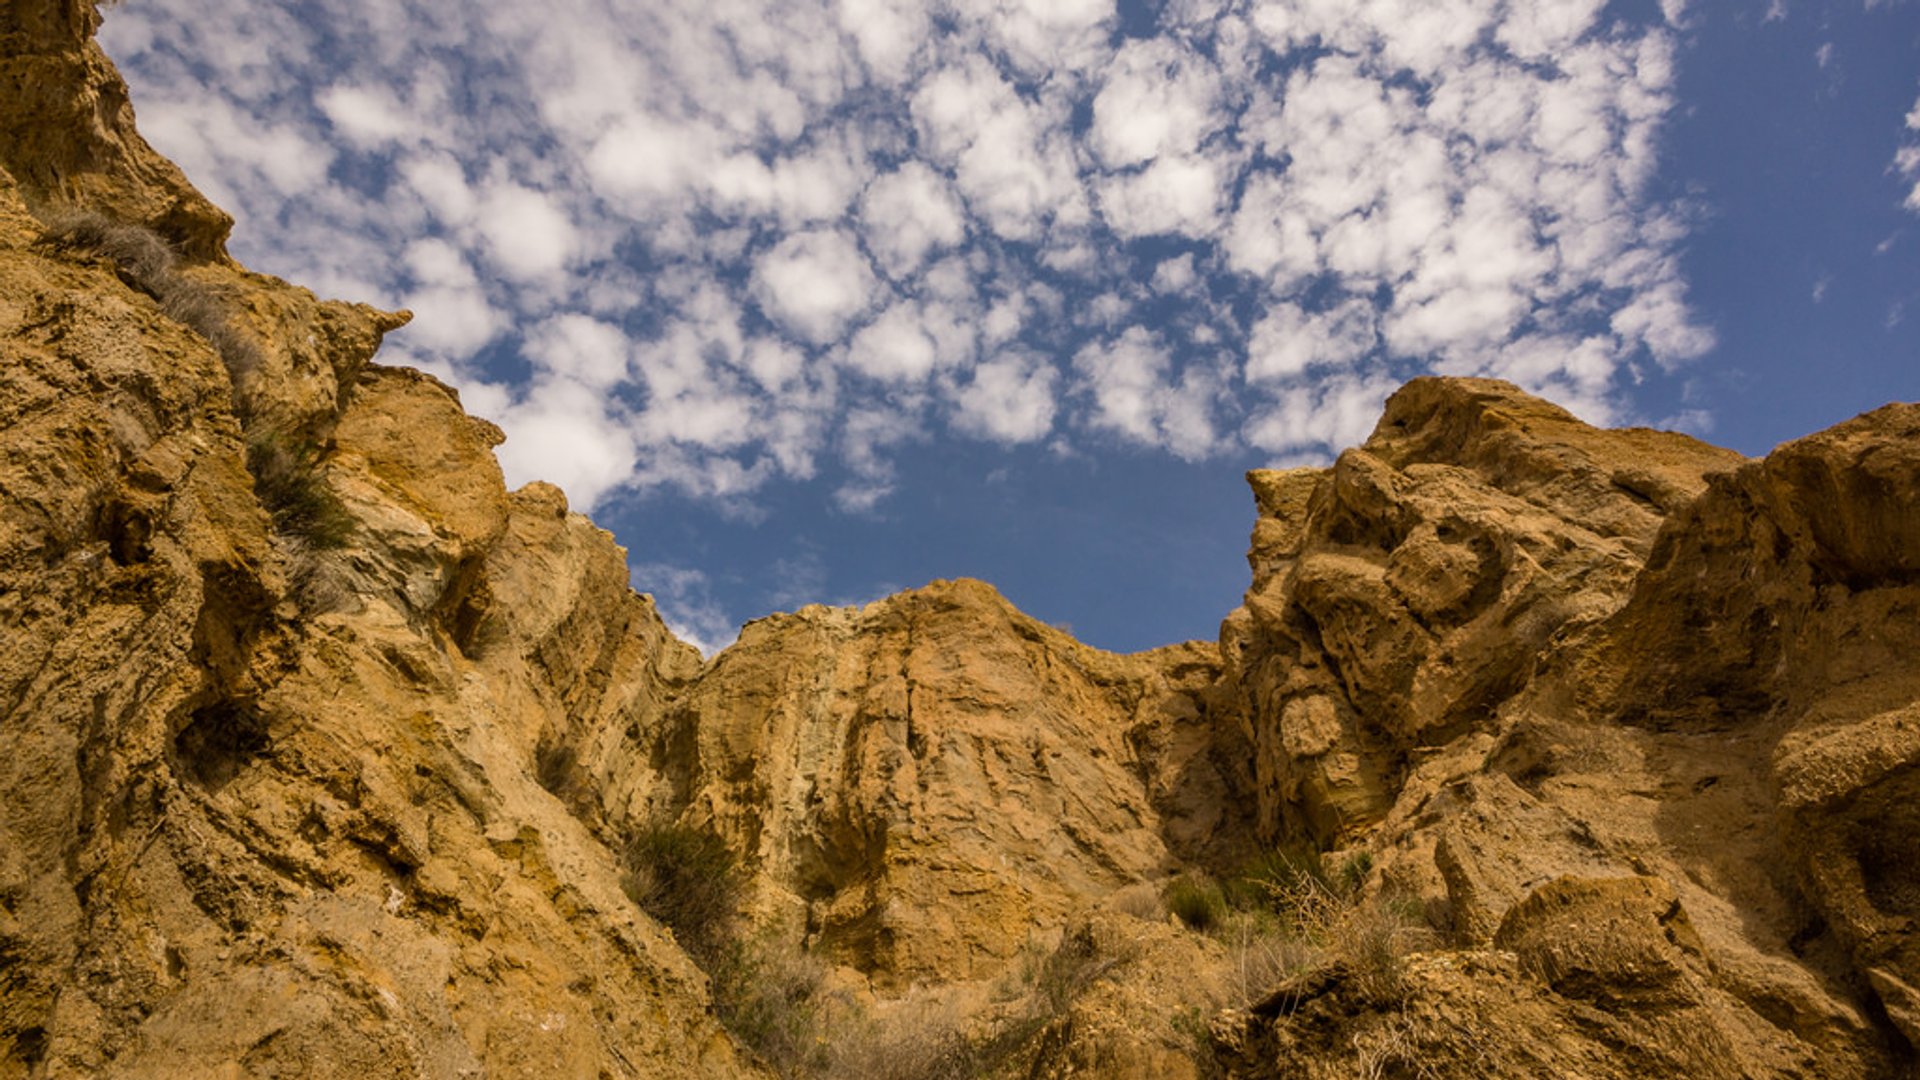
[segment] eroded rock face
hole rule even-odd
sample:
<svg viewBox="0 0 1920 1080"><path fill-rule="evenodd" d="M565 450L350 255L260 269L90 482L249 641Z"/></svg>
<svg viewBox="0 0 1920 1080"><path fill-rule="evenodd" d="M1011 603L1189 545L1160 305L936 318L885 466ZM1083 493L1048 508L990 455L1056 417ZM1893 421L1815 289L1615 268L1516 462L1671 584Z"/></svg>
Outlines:
<svg viewBox="0 0 1920 1080"><path fill-rule="evenodd" d="M1453 937L1465 984L1436 955L1415 965L1396 1017L1325 976L1291 989L1292 1012L1259 1011L1223 1036L1247 1075L1321 1075L1391 1059L1435 1063L1440 1075L1465 1075L1467 1055L1481 1053L1483 1076L1580 1069L1592 1075L1873 1076L1901 1067L1916 1030L1909 868L1917 864L1913 830L1916 594L1911 543L1920 411L1893 405L1748 462L1655 432L1581 433L1565 418L1489 384L1415 383L1394 400L1373 440L1326 472L1254 477L1266 519L1255 533L1255 590L1225 640L1241 658L1243 709L1262 754L1264 825L1362 845L1382 858L1381 879ZM1568 1018L1601 1015L1608 1020L1567 1043ZM1448 519L1462 546L1426 529Z"/></svg>
<svg viewBox="0 0 1920 1080"><path fill-rule="evenodd" d="M1623 603L1663 517L1706 489L1705 475L1737 466L1740 457L1677 434L1647 431L1599 431L1504 384L1472 380L1417 380L1394 396L1372 438L1325 470L1250 473L1260 513L1249 558L1255 577L1243 608L1229 616L1221 639L1261 780L1261 826L1270 836L1302 836L1324 846L1345 842L1386 815L1417 758L1492 727L1496 710L1527 683L1550 640L1605 617Z"/></svg>
<svg viewBox="0 0 1920 1080"><path fill-rule="evenodd" d="M10 3L0 18L8 90L0 98L0 724L0 1077L728 1075L748 1071L705 1009L705 976L621 892L612 855L531 774L537 731L614 695L624 704L649 684L617 669L618 693L550 661L555 624L635 643L669 639L647 603L627 590L623 557L605 535L540 491L509 498L490 452L499 432L465 416L452 392L423 376L368 365L382 333L403 320L364 307L330 302L231 265L219 251L226 220L134 135L123 88L91 41L92 5ZM163 272L191 281L250 350L243 369L209 339L204 307L194 329L167 314L147 277L131 281L111 253L47 247L40 219L78 209L156 232L179 253ZM351 520L345 546L320 551L273 523L247 447L269 420L275 437L318 444L309 479L334 495ZM664 671L691 661L676 642L647 662ZM497 606L539 592L543 619Z"/></svg>
<svg viewBox="0 0 1920 1080"><path fill-rule="evenodd" d="M1920 406L1890 406L1750 461L1677 434L1597 430L1501 382L1420 379L1395 396L1373 437L1326 469L1253 473L1252 587L1213 643L1113 656L1026 617L981 582L941 582L857 609L810 608L757 621L711 662L674 638L630 580L624 553L548 484L507 492L491 452L502 436L432 378L371 363L399 315L327 300L236 266L222 252L227 219L141 141L86 4L65 0L0 11L0 1076L731 1076L762 1072L712 1016L708 976L623 891L619 849L635 831L668 822L721 836L751 873L747 918L842 966L835 984L882 998L939 983L982 999L1046 955L1054 1000L1001 1069L1034 1076L1660 1076L1874 1077L1911 1071L1920 1022ZM1171 874L1233 863L1280 842L1309 844L1356 871L1352 911L1392 914L1373 929L1391 980L1344 958L1293 973L1169 922L1154 895ZM142 269L96 244L48 241L75 209L171 254Z"/></svg>
<svg viewBox="0 0 1920 1080"><path fill-rule="evenodd" d="M1197 845L1234 824L1228 761L1182 743L1206 723L1199 697L1218 677L1211 651L1193 643L1126 657L1093 650L1020 613L984 583L941 582L855 610L812 608L755 622L673 702L657 726L620 732L587 746L585 757L605 762L600 788L610 821L632 823L666 816L715 828L747 856L765 887L762 908L807 935L820 951L889 983L984 977L998 972L1036 928L1058 926L1071 911L1126 885L1167 875L1178 863L1170 846ZM1156 782L1156 772L1175 767L1181 776Z"/></svg>

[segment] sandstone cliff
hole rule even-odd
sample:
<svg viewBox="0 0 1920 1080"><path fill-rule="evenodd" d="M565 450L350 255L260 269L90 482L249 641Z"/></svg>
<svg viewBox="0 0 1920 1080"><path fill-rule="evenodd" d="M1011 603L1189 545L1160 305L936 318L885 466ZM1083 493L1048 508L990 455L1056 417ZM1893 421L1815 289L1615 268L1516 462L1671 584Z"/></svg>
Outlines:
<svg viewBox="0 0 1920 1080"><path fill-rule="evenodd" d="M0 832L0 1078L94 1076L1589 1076L1868 1077L1910 1073L1920 1032L1920 668L1920 406L1891 406L1751 461L1668 432L1597 430L1503 383L1422 379L1395 395L1372 438L1325 469L1253 473L1252 586L1214 641L1113 656L1026 617L979 582L941 582L855 610L812 608L759 620L710 662L673 637L629 581L624 553L546 484L507 492L491 453L501 436L430 377L373 363L381 336L406 320L245 271L223 253L228 220L138 138L124 86L90 39L98 18L84 0L11 0L0 12ZM698 920L656 900L678 857L724 882Z"/></svg>

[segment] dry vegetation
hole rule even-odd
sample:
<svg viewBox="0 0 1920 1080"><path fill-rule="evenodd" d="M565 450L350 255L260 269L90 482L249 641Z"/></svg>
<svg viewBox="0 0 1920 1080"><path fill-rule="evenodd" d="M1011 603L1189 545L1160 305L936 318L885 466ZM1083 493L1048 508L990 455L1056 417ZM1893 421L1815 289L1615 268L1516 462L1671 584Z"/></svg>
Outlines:
<svg viewBox="0 0 1920 1080"><path fill-rule="evenodd" d="M40 246L51 253L109 262L123 282L153 299L161 314L204 337L217 353L229 375L234 410L247 436L246 465L254 477L256 494L269 513L292 569L292 592L307 612L334 610L350 599L336 571L318 553L346 545L355 523L325 479L320 448L258 412L248 389L266 359L256 339L235 320L233 301L216 288L184 272L173 249L151 229L82 209L43 210Z"/></svg>
<svg viewBox="0 0 1920 1080"><path fill-rule="evenodd" d="M636 903L667 925L711 978L715 1013L765 1064L782 1077L848 1080L957 1080L1022 1073L1068 1030L1075 1005L1103 981L1125 977L1136 957L1124 947L1105 945L1083 927L1050 949L1033 949L983 998L947 988L920 988L870 1007L829 986L828 969L778 926L750 934L738 916L745 877L724 842L710 833L679 825L653 825L634 833L625 848L626 888ZM1229 1007L1246 1007L1305 973L1337 964L1369 999L1389 1007L1403 998L1403 959L1417 939L1412 918L1389 898L1364 888L1372 863L1363 853L1329 868L1313 853L1282 852L1260 860L1224 882L1192 872L1169 881L1151 911L1136 902L1128 913L1156 921L1171 914L1192 932L1205 934L1225 948ZM1163 1018L1205 1076L1217 1073L1207 1030L1216 1001Z"/></svg>
<svg viewBox="0 0 1920 1080"><path fill-rule="evenodd" d="M162 313L206 338L219 354L236 389L236 407L244 416L239 390L264 361L257 341L233 323L231 302L216 289L182 272L173 249L150 229L87 210L65 209L43 213L41 247L64 254L104 259L112 263L125 283L155 299Z"/></svg>

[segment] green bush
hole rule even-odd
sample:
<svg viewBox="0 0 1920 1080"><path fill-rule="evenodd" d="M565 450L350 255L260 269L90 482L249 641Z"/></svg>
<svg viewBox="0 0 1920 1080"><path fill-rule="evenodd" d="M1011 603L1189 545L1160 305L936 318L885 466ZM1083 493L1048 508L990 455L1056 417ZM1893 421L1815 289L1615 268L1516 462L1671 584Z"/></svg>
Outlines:
<svg viewBox="0 0 1920 1080"><path fill-rule="evenodd" d="M678 824L658 823L644 826L628 838L623 853L623 888L638 906L672 929L686 952L711 974L723 965L738 962L737 912L745 885L734 855L721 838L710 832Z"/></svg>
<svg viewBox="0 0 1920 1080"><path fill-rule="evenodd" d="M1162 898L1167 910L1191 929L1204 932L1220 925L1229 909L1226 895L1219 883L1204 875L1189 873L1174 878L1167 884Z"/></svg>
<svg viewBox="0 0 1920 1080"><path fill-rule="evenodd" d="M828 1050L821 1013L820 990L826 967L797 944L786 940L780 927L773 925L751 939L725 938L720 955L709 957L706 968L712 981L713 1012L723 1026L781 1076L794 1077L816 1073Z"/></svg>

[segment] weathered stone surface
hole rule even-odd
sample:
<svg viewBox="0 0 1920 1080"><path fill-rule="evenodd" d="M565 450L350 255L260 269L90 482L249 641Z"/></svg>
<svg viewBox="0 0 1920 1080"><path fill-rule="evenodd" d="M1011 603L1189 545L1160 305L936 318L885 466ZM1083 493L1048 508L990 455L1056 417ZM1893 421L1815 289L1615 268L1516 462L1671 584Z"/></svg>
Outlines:
<svg viewBox="0 0 1920 1080"><path fill-rule="evenodd" d="M668 817L713 828L747 854L765 888L762 906L806 930L820 951L889 982L991 976L1025 944L1031 930L1057 925L1090 899L1173 870L1167 831L1195 838L1231 815L1224 781L1188 752L1173 798L1156 806L1138 745L1169 746L1199 718L1198 696L1218 674L1208 649L1188 644L1126 658L1094 650L1016 611L988 585L964 580L935 584L854 610L813 607L757 621L686 688L655 724L641 724L616 743L589 743L583 757L604 764L603 805L615 827Z"/></svg>
<svg viewBox="0 0 1920 1080"><path fill-rule="evenodd" d="M1743 459L1680 435L1648 431L1598 431L1508 385L1481 380L1417 380L1395 395L1367 445L1345 452L1331 469L1250 474L1261 516L1253 535L1254 580L1242 613L1229 618L1221 640L1262 781L1261 825L1268 834L1304 836L1323 844L1342 842L1383 818L1394 802L1409 756L1491 726L1495 710L1526 683L1552 638L1603 618L1623 603L1663 515L1705 489L1707 473L1736 467Z"/></svg>
<svg viewBox="0 0 1920 1080"><path fill-rule="evenodd" d="M981 582L941 582L856 609L810 608L757 621L712 661L675 639L630 581L624 553L548 484L506 492L491 452L502 436L431 377L372 364L381 336L405 319L251 274L224 256L225 218L140 140L86 3L15 1L0 16L0 1076L730 1076L762 1071L714 1018L708 976L623 892L619 850L635 830L671 822L720 835L749 870L747 919L841 965L818 991L885 1012L931 987L1032 1027L996 1067L1028 1076L1886 1076L1912 1071L1920 1010L1920 406L1889 406L1751 461L1669 432L1596 430L1504 383L1419 379L1394 396L1372 438L1327 468L1253 473L1252 587L1213 643L1113 656L1026 617ZM1155 894L1172 873L1222 870L1284 842L1316 847L1336 877L1205 937L1168 920ZM165 268L201 305L192 317L109 253L47 243L44 223L77 209L152 231L176 253ZM345 517L337 546L277 519L261 438L314 448L300 481ZM1275 920L1297 922L1289 956L1258 958L1247 944ZM993 988L1025 978L1017 1008Z"/></svg>
<svg viewBox="0 0 1920 1080"><path fill-rule="evenodd" d="M564 723L567 696L594 698L538 662L538 627L491 617L480 582L502 595L540 591L562 618L622 633L651 609L626 588L623 559L605 535L579 524L571 566L616 569L613 601L524 583L523 504L505 493L489 450L499 433L463 414L451 392L416 374L366 366L392 318L243 272L218 254L225 221L133 134L123 88L90 41L91 5L10 3L0 17L0 165L0 741L0 1077L728 1075L748 1070L705 1010L705 978L621 892L612 855L531 775L536 731ZM215 346L122 279L111 259L42 248L28 201L77 205L156 228L184 253L176 272L202 282L265 357L238 388ZM317 482L343 502L353 530L344 548L317 551L276 530L250 473L243 426L270 419L283 437L318 441ZM456 637L490 629L499 663L476 662ZM318 572L340 603L318 610L297 587Z"/></svg>

